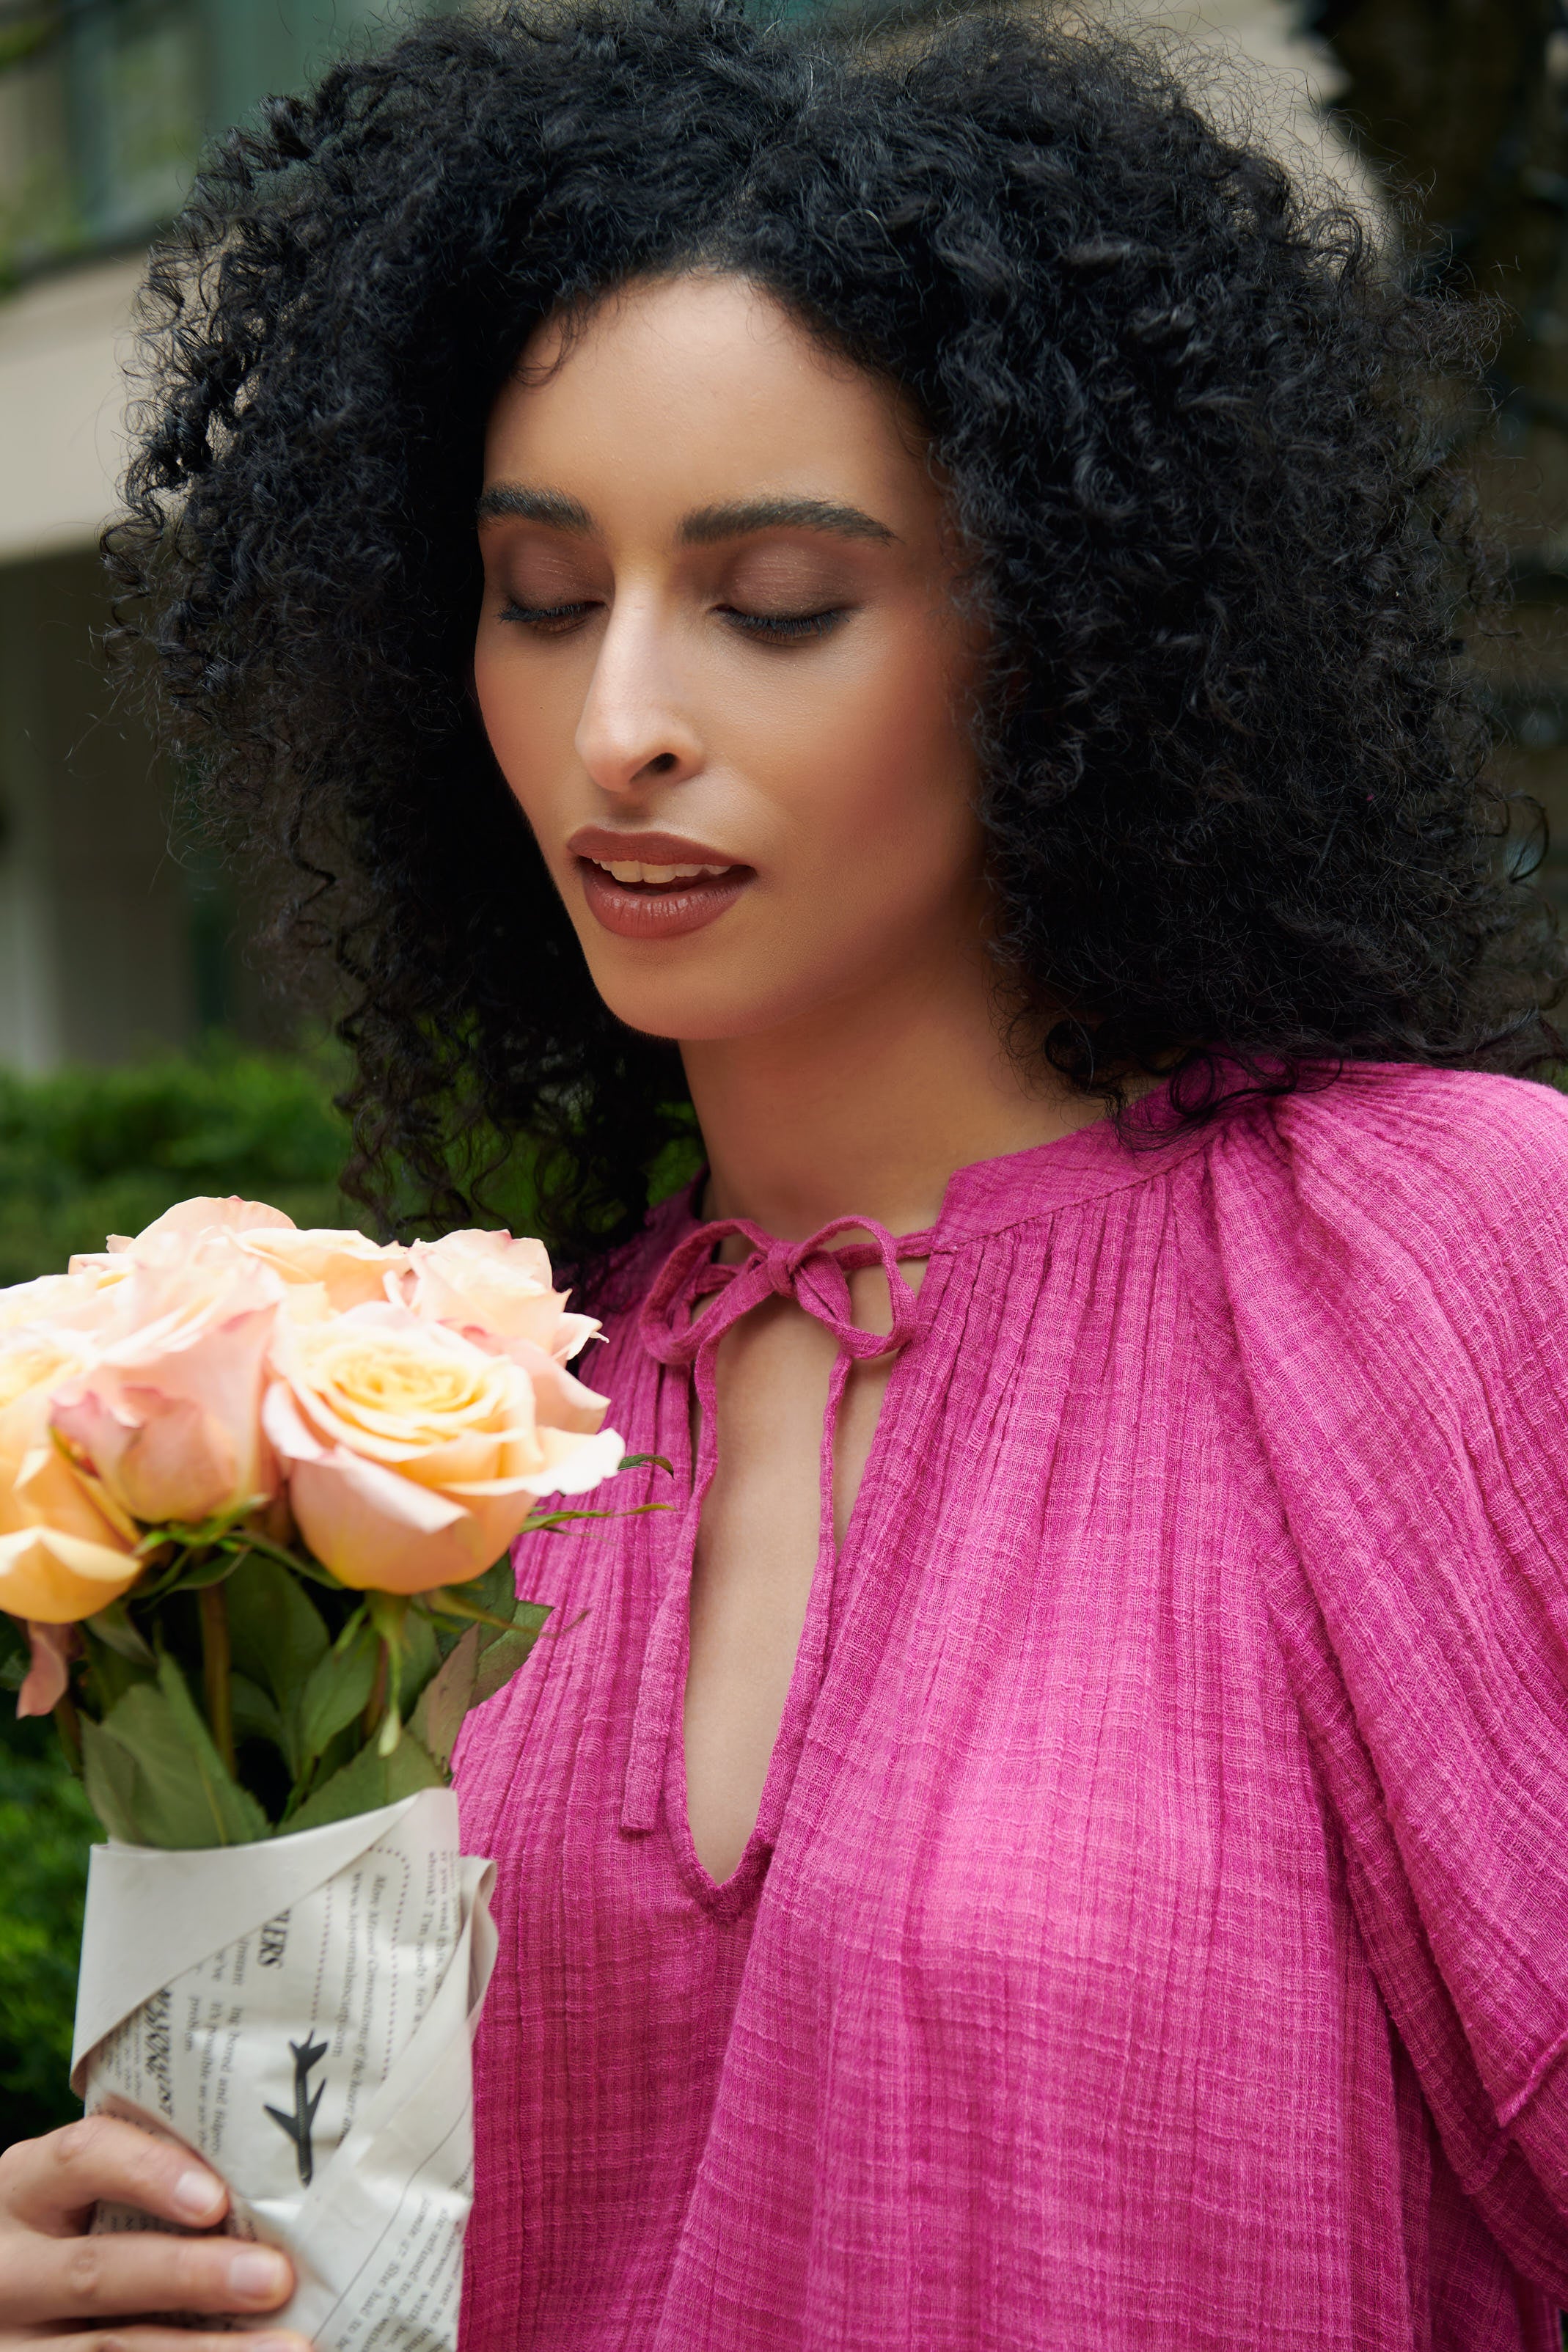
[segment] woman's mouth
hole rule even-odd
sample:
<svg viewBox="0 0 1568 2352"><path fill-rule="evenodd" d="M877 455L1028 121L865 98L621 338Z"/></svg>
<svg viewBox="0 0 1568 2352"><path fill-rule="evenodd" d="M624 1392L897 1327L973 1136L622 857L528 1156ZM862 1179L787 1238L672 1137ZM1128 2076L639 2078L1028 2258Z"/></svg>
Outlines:
<svg viewBox="0 0 1568 2352"><path fill-rule="evenodd" d="M754 869L745 865L671 858L666 861L578 851L576 861L589 910L603 927L620 938L651 940L681 937L705 927L732 905L754 876Z"/></svg>

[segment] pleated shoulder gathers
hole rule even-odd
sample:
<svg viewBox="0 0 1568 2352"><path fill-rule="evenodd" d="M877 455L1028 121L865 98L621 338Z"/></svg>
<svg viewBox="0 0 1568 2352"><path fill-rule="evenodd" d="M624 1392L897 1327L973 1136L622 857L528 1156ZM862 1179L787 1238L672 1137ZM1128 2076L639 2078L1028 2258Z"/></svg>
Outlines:
<svg viewBox="0 0 1568 2352"><path fill-rule="evenodd" d="M949 1188L844 1546L825 1549L757 1833L731 1880L710 1882L687 1829L680 1718L695 1505L686 1328L708 1254L684 1200L657 1214L639 1259L646 1291L683 1245L675 1273L593 1360L629 1445L676 1464L622 1482L678 1509L518 1548L519 1589L558 1612L515 1684L469 1720L458 1764L466 1843L499 1858L500 1957L478 2047L478 2192L468 2256L464 2352L1151 2352L1549 2351L1568 2268L1568 1102L1522 1081L1363 1066L1320 1090L1233 1111L1210 1130L1132 1151L1106 1127L957 1173ZM743 1280L840 1314L826 1251L770 1249L763 1236Z"/></svg>

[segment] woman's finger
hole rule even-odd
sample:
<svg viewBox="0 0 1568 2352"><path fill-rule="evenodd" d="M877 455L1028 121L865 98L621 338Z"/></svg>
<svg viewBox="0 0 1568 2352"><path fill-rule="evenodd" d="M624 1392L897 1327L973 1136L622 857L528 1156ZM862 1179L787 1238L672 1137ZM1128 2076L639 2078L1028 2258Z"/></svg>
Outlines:
<svg viewBox="0 0 1568 2352"><path fill-rule="evenodd" d="M294 2284L290 2265L275 2249L226 2238L174 2236L160 2231L130 2231L52 2239L16 2230L0 2236L0 2307L11 2327L93 2320L106 2326L138 2314L247 2315L274 2310L287 2300Z"/></svg>
<svg viewBox="0 0 1568 2352"><path fill-rule="evenodd" d="M220 2179L180 2147L118 2118L94 2115L35 2140L16 2144L0 2155L0 2228L7 2220L50 2234L69 2235L79 2225L79 2217L100 2199L125 2203L157 2218L195 2228L212 2226L227 2209L227 2192Z"/></svg>
<svg viewBox="0 0 1568 2352"><path fill-rule="evenodd" d="M47 2339L49 2352L235 2352L236 2337L232 2332L215 2333L132 2323L70 2334L50 2334ZM243 2339L244 2352L313 2352L309 2340L293 2332L258 2333L247 2331ZM37 2352L38 2336L25 2338L13 2333L0 2331L0 2352Z"/></svg>

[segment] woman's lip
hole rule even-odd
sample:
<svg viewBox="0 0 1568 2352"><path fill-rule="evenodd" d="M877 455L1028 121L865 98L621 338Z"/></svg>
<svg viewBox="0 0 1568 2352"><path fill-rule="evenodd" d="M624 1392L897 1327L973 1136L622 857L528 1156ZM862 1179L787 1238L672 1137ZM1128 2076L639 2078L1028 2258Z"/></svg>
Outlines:
<svg viewBox="0 0 1568 2352"><path fill-rule="evenodd" d="M720 875L658 886L617 883L591 855L578 854L577 864L588 908L604 929L623 939L647 940L668 940L686 936L706 927L730 908L755 877L752 868L734 865ZM638 852L651 863L721 863L714 856L700 858L684 844L678 857L663 848L671 836L640 836ZM640 845L658 841L662 853L658 861ZM629 853L619 850L616 862Z"/></svg>
<svg viewBox="0 0 1568 2352"><path fill-rule="evenodd" d="M630 832L584 826L572 835L566 845L570 855L600 862L637 862L655 865L704 865L728 868L742 864L726 852L679 835L658 831Z"/></svg>

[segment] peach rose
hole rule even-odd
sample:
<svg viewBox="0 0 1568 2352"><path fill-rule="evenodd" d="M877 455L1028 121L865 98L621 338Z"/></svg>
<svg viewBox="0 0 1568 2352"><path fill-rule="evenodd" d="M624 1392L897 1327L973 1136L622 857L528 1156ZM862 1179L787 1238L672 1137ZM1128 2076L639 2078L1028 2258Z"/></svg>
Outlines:
<svg viewBox="0 0 1568 2352"><path fill-rule="evenodd" d="M68 1261L70 1276L91 1271L113 1279L130 1270L123 1261L135 1259L144 1244L156 1244L171 1234L190 1239L216 1230L235 1234L262 1228L294 1229L291 1218L267 1204L247 1202L237 1196L195 1196L172 1206L134 1237L110 1234L103 1252L78 1253ZM156 1247L150 1254L157 1258Z"/></svg>
<svg viewBox="0 0 1568 2352"><path fill-rule="evenodd" d="M224 1198L198 1196L174 1205L133 1238L110 1235L105 1252L71 1259L71 1270L101 1269L107 1279L173 1234L189 1239L223 1232L275 1273L287 1287L286 1307L297 1319L310 1320L392 1295L388 1279L401 1274L409 1255L401 1244L378 1244L355 1229L298 1229L283 1212L234 1196Z"/></svg>
<svg viewBox="0 0 1568 2352"><path fill-rule="evenodd" d="M0 1336L0 1609L25 1619L62 1625L92 1614L126 1591L142 1571L134 1549L138 1532L63 1456L50 1437L49 1414L55 1393L89 1360L87 1344L79 1332L40 1325L15 1327Z"/></svg>
<svg viewBox="0 0 1568 2352"><path fill-rule="evenodd" d="M289 1289L284 1304L297 1319L318 1319L325 1313L340 1313L358 1305L382 1302L396 1295L395 1286L407 1262L408 1253L401 1244L378 1244L354 1229L268 1229L242 1231L240 1245L278 1274Z"/></svg>
<svg viewBox="0 0 1568 2352"><path fill-rule="evenodd" d="M601 1327L593 1318L563 1312L569 1294L553 1290L549 1257L538 1239L512 1237L509 1233L475 1229L454 1232L433 1243L415 1242L406 1252L407 1268L398 1286L403 1300L418 1315L465 1332L479 1345L495 1352L510 1352L518 1343L541 1351L563 1366Z"/></svg>
<svg viewBox="0 0 1568 2352"><path fill-rule="evenodd" d="M277 1276L244 1249L235 1233L210 1226L189 1234L168 1223L140 1236L126 1253L131 1269L115 1291L113 1324L86 1366L55 1392L49 1425L80 1468L92 1475L114 1506L139 1522L199 1521L210 1514L273 1496L279 1477L260 1422L265 1361L284 1287Z"/></svg>
<svg viewBox="0 0 1568 2352"><path fill-rule="evenodd" d="M563 1312L568 1293L553 1290L549 1258L541 1242L500 1232L468 1230L453 1233L434 1243L415 1242L407 1252L408 1265L397 1288L415 1313L459 1331L485 1351L506 1355L527 1373L533 1390L536 1417L543 1425L591 1433L599 1428L607 1402L566 1371L565 1363L601 1327L594 1318Z"/></svg>
<svg viewBox="0 0 1568 2352"><path fill-rule="evenodd" d="M0 1290L0 1332L23 1325L47 1326L83 1332L107 1328L116 1313L115 1294L130 1268L117 1260L88 1263L73 1258L69 1274L46 1276Z"/></svg>
<svg viewBox="0 0 1568 2352"><path fill-rule="evenodd" d="M623 1451L618 1436L597 1429L608 1401L592 1397L590 1430L541 1419L532 1380L510 1356L487 1350L456 1329L391 1303L359 1307L327 1324L278 1326L265 1416L267 1434L285 1465L295 1520L313 1554L351 1587L409 1593L480 1575L507 1549L541 1494L584 1492L616 1470Z"/></svg>

